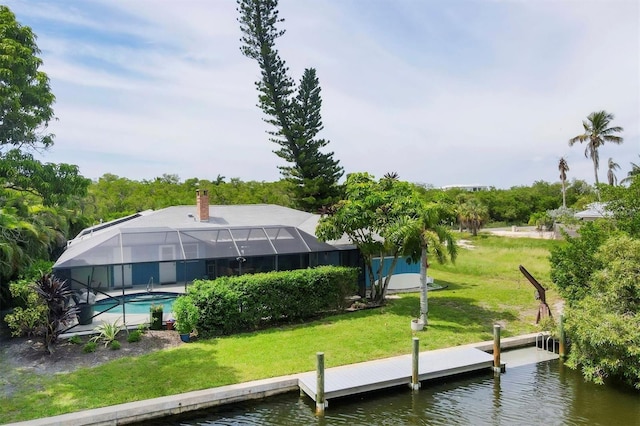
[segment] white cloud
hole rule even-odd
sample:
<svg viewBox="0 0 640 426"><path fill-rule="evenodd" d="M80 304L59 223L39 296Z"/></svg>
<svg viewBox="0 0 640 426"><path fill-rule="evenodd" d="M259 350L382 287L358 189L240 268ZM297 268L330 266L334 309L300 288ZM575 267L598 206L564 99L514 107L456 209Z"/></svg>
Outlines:
<svg viewBox="0 0 640 426"><path fill-rule="evenodd" d="M580 146L569 148L567 140L581 131L581 121L593 110L605 109L617 115L614 124L625 127L623 146L605 146L600 153L602 166L610 156L621 165L623 176L640 151L640 26L637 1L589 2L560 1L554 2L417 2L409 0L388 0L371 3L353 2L280 0L280 9L287 32L276 44L297 82L306 67L317 67L323 94L324 136L347 172L368 171L377 176L393 170L405 179L439 185L454 183L477 183L502 187L530 184L537 180L557 181L557 160L564 155L571 165L569 176L593 182L593 169ZM108 172L137 180L174 172L183 178L224 176L260 180L276 180L281 160L271 152L277 147L269 141L253 82L260 77L257 64L241 55L235 1L112 1L24 2L8 1L19 21L35 29L56 98L56 144L45 159L79 164L84 175L94 178ZM601 165L601 180L607 174Z"/></svg>

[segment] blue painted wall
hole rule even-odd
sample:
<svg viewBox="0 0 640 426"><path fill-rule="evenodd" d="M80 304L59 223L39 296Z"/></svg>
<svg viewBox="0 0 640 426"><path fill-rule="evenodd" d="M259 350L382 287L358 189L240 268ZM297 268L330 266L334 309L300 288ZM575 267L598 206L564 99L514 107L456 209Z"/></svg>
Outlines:
<svg viewBox="0 0 640 426"><path fill-rule="evenodd" d="M200 279L205 278L206 274L206 260L190 260L186 261L176 262L177 274L176 272L177 282L190 282L196 279Z"/></svg>
<svg viewBox="0 0 640 426"><path fill-rule="evenodd" d="M159 267L158 263L142 263L138 264L132 264L132 284L135 285L148 284L152 276L153 278L153 283L158 284L159 282Z"/></svg>

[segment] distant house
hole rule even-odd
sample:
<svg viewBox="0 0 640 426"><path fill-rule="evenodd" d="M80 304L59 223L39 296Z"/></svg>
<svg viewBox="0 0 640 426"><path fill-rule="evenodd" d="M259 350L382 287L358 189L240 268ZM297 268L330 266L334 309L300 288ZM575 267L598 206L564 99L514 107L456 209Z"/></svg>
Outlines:
<svg viewBox="0 0 640 426"><path fill-rule="evenodd" d="M489 187L487 186L476 184L472 184L474 185L446 185L441 187L441 189L445 190L452 189L460 189L471 192L485 191L489 189Z"/></svg>
<svg viewBox="0 0 640 426"><path fill-rule="evenodd" d="M348 241L321 242L314 235L320 216L276 205L210 205L207 190L197 191L196 206L175 206L155 211L149 210L85 229L71 241L52 269L58 277L69 280L74 288L89 286L104 291L126 287L144 287L150 284L164 284L187 283L197 279L249 273L299 269L321 265L360 266L360 256L356 247Z"/></svg>
<svg viewBox="0 0 640 426"><path fill-rule="evenodd" d="M604 218L611 217L611 213L606 210L606 203L596 202L587 205L587 209L576 213L574 216L578 219L585 221L592 221L598 219Z"/></svg>

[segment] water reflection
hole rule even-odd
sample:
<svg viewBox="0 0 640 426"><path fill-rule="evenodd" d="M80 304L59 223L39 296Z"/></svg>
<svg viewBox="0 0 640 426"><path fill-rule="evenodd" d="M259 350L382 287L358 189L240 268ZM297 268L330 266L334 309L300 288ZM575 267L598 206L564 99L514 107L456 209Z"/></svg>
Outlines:
<svg viewBox="0 0 640 426"><path fill-rule="evenodd" d="M309 398L293 393L270 398L265 400L209 410L188 418L155 420L146 424L189 425L380 425L523 425L535 424L556 425L640 425L640 394L631 390L600 386L585 383L579 373L566 368L557 360L507 369L506 373L496 377L492 374L458 378L454 380L424 383L420 391L412 392L408 387L351 398L330 401L325 417L316 417L314 404Z"/></svg>

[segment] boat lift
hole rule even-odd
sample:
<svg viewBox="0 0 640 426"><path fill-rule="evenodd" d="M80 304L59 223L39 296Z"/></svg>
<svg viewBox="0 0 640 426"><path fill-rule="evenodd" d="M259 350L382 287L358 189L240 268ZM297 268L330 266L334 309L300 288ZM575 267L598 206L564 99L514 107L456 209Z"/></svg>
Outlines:
<svg viewBox="0 0 640 426"><path fill-rule="evenodd" d="M546 289L520 264L519 269L520 271L536 289L536 299L540 301L536 321L537 325L541 319L548 317L552 318L551 311L546 301Z"/></svg>

